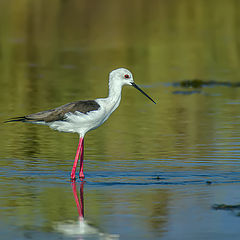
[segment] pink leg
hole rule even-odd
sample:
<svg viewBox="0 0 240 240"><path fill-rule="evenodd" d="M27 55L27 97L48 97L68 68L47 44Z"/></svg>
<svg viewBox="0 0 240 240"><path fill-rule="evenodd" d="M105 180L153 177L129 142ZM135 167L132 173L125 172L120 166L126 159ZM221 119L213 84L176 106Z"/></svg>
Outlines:
<svg viewBox="0 0 240 240"><path fill-rule="evenodd" d="M80 162L80 168L79 177L82 181L85 177L83 173L83 164L84 150L84 139L82 139L82 143L81 147L82 145L81 149Z"/></svg>
<svg viewBox="0 0 240 240"><path fill-rule="evenodd" d="M80 136L79 143L76 154L75 159L72 170L71 175L71 180L75 181L76 180L75 175L77 165L79 157L80 151L82 152L83 138L81 137ZM82 156L82 153L81 154Z"/></svg>

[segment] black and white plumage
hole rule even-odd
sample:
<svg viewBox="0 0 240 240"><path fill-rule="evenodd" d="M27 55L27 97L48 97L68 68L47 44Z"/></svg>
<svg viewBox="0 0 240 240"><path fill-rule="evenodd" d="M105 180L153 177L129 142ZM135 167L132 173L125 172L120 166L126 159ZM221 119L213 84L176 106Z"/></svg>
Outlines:
<svg viewBox="0 0 240 240"><path fill-rule="evenodd" d="M153 99L151 98L137 86L134 82L132 74L129 70L123 68L119 68L110 72L109 77L109 94L107 98L101 98L94 100L89 100L72 102L53 109L32 114L27 115L20 117L10 119L5 122L19 122L19 121L32 123L46 125L55 130L74 133L78 133L80 137L79 146L75 160L74 165L76 165L80 152L82 157L83 153L83 138L87 132L98 127L104 123L115 109L119 106L121 98L121 93L123 85L130 85L134 87L155 103ZM71 179L75 179L75 171L73 166ZM80 162L80 172L82 172L80 177L83 178L84 177Z"/></svg>
<svg viewBox="0 0 240 240"><path fill-rule="evenodd" d="M72 102L53 109L48 110L39 112L37 113L31 114L21 117L13 118L5 122L21 121L24 122L37 123L44 122L46 123L56 121L63 121L66 119L65 114L67 113L71 113L80 112L86 114L89 112L94 111L99 109L100 105L94 100L79 100L81 101Z"/></svg>

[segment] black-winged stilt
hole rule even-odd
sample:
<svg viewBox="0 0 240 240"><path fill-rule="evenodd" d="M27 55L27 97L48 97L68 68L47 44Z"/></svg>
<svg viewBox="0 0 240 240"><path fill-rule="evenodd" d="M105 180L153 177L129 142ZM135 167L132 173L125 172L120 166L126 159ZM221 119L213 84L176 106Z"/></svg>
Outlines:
<svg viewBox="0 0 240 240"><path fill-rule="evenodd" d="M78 133L80 137L78 146L71 174L71 180L75 181L75 174L78 161L80 154L80 167L79 178L84 180L83 167L84 139L85 134L89 131L94 129L98 127L104 123L115 109L119 106L121 98L121 90L124 85L130 85L134 87L156 104L152 98L150 97L134 83L132 73L128 70L123 68L119 68L110 72L109 77L109 94L107 98L101 98L93 100L78 101L69 103L51 110L44 111L20 117L10 119L5 122L14 122L18 121L46 125L55 130L65 132Z"/></svg>

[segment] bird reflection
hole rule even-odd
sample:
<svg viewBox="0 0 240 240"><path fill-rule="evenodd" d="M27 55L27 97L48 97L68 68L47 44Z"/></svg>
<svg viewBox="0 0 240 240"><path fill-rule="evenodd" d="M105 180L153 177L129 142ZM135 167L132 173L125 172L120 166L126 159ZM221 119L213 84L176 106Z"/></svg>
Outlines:
<svg viewBox="0 0 240 240"><path fill-rule="evenodd" d="M80 240L89 239L90 236L94 238L94 239L109 240L115 240L119 239L119 235L117 234L109 234L100 232L100 230L95 227L85 220L84 215L84 183L86 182L81 182L80 185L80 193L78 198L78 194L76 186L76 182L72 182L71 185L73 193L74 198L76 203L78 214L79 216L77 221L69 221L62 223L58 223L56 226L56 230L64 234L74 236L78 239Z"/></svg>
<svg viewBox="0 0 240 240"><path fill-rule="evenodd" d="M84 207L83 190L84 182L81 182L80 187L80 201L79 201L77 192L76 187L76 183L74 182L72 182L72 189L73 193L77 208L79 216L79 220L83 221L84 219Z"/></svg>

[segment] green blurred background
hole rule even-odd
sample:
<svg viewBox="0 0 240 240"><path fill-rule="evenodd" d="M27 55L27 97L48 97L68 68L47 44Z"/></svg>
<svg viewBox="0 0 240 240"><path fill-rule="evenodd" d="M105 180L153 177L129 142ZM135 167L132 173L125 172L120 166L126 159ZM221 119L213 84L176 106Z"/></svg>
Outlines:
<svg viewBox="0 0 240 240"><path fill-rule="evenodd" d="M240 59L240 1L236 0L41 0L0 0L0 121L56 107L71 101L103 97L108 95L108 75L111 70L120 67L125 67L132 71L136 82L156 101L156 106L129 86L124 88L120 106L103 126L87 135L85 143L85 173L87 178L86 213L96 225L104 230L122 235L129 239L156 239L168 233L171 239L179 239L179 226L183 227L181 234L192 239L225 239L230 239L228 235L212 235L208 233L232 230L239 236L237 221L217 215L211 215L210 206L217 201L238 202L237 185L225 185L238 182L240 169L239 92L239 87L214 86L200 88L192 94L182 94L185 89L173 83L196 79L210 81L240 83L239 63ZM45 232L52 231L53 222L76 217L75 205L68 180L77 146L77 135L59 133L42 126L12 123L0 125L0 186L1 220L7 227L17 225L22 232L35 229ZM202 184L209 179L220 184L207 190ZM156 175L163 179L163 185L155 185ZM112 182L127 183L115 187ZM104 181L111 185L101 185ZM174 94L176 90L181 94Z"/></svg>
<svg viewBox="0 0 240 240"><path fill-rule="evenodd" d="M146 138L148 134L154 134L153 138L159 138L159 133L173 134L177 131L186 131L191 134L199 129L188 129L180 119L204 121L206 113L212 105L218 109L219 98L209 98L205 104L206 97L199 96L181 100L182 96L173 96L168 88L162 88L161 83L169 83L189 79L195 79L225 81L239 81L239 53L240 41L238 28L240 19L238 12L240 2L232 0L213 0L209 1L199 0L158 0L106 1L86 0L56 1L10 0L12 1L0 1L0 76L1 92L0 96L1 120L51 108L76 100L102 97L107 95L107 78L110 70L120 67L127 67L132 71L137 83L150 88L145 90L159 103L154 107L144 97L140 96L132 90L124 89L121 107L111 118L111 124L107 123L97 134L103 141L100 148L111 149L111 145L116 146L116 142L129 141L126 137L126 132L131 132L133 136L132 142L139 141L143 145L142 139ZM30 155L41 152L47 153L49 144L45 145L41 139L46 139L51 133L54 141L58 140L57 152L68 151L65 146L69 145L70 138L34 126L12 125L1 127L2 134L7 134L8 142L4 137L0 139L1 151L4 156L9 155L8 143L15 144L24 149L31 148ZM223 89L227 97L237 97L238 90ZM29 142L29 138L38 142L38 146ZM21 132L19 140L15 133L11 134L9 132ZM214 118L214 123L210 122L210 128L218 119ZM118 135L114 142L113 133ZM147 125L151 123L151 130ZM27 146L20 146L26 142ZM128 144L121 146L127 148Z"/></svg>

